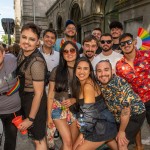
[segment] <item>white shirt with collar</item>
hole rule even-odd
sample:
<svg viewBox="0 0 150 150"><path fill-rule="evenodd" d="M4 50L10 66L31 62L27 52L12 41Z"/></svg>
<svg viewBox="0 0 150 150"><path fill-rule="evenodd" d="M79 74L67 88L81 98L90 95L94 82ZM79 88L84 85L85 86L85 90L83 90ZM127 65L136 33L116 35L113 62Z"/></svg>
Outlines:
<svg viewBox="0 0 150 150"><path fill-rule="evenodd" d="M39 50L45 59L45 60L47 64L48 71L50 71L51 72L53 68L57 66L59 62L59 58L60 56L59 52L58 52L53 49L51 54L49 54L51 53L47 54L43 52L43 48L42 45L39 49Z"/></svg>
<svg viewBox="0 0 150 150"><path fill-rule="evenodd" d="M49 71L51 72L53 68L57 66L59 63L59 61L60 53L56 51L53 49L51 54L49 54L51 53L47 54L43 52L43 48L42 45L39 49L39 50L43 56L46 62L48 70ZM48 95L49 84L48 86L47 84L46 89L46 94Z"/></svg>

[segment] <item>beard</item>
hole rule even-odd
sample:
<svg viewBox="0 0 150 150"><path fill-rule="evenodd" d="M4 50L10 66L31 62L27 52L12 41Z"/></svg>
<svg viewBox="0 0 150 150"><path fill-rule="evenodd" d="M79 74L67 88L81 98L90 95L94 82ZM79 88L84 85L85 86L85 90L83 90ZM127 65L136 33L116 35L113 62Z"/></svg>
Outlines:
<svg viewBox="0 0 150 150"><path fill-rule="evenodd" d="M75 38L75 35L73 35L71 36L66 33L65 32L65 36L69 38Z"/></svg>
<svg viewBox="0 0 150 150"><path fill-rule="evenodd" d="M107 85L112 79L112 75L109 77L109 75L105 75L98 77L100 78L105 77L109 78L108 81L106 82L102 80L99 79L98 81L103 85Z"/></svg>
<svg viewBox="0 0 150 150"><path fill-rule="evenodd" d="M102 48L102 51L107 52L113 48L111 47L110 47L107 49Z"/></svg>
<svg viewBox="0 0 150 150"><path fill-rule="evenodd" d="M88 59L92 59L90 58L94 57L94 53L93 51L86 51L85 55ZM89 52L93 53L93 55L88 55L87 53Z"/></svg>
<svg viewBox="0 0 150 150"><path fill-rule="evenodd" d="M119 39L119 37L113 37L113 39Z"/></svg>

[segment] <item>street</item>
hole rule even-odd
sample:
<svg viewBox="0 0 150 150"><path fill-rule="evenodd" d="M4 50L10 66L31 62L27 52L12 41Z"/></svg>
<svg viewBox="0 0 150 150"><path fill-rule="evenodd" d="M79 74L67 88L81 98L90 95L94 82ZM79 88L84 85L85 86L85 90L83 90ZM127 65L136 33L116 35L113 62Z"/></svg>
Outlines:
<svg viewBox="0 0 150 150"><path fill-rule="evenodd" d="M34 146L31 140L29 139L28 139L27 135L22 135L18 132L17 146L16 150L34 150ZM150 129L147 124L145 120L143 127L142 128L142 142L144 145L144 150L150 150ZM55 139L56 145L56 146L55 150L59 150L60 145L61 147L61 143L60 139L56 140ZM2 141L2 146L0 146L0 150L3 150L4 139L4 135ZM129 150L133 150L134 149L134 145L130 145L129 148ZM2 131L2 125L0 125L0 131Z"/></svg>

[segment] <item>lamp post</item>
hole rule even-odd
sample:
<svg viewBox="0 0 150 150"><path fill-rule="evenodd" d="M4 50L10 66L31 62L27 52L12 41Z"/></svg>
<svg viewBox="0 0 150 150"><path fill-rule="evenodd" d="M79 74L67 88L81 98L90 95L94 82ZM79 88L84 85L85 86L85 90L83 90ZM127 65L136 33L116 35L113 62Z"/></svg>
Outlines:
<svg viewBox="0 0 150 150"><path fill-rule="evenodd" d="M35 0L33 0L33 13L34 23L35 25Z"/></svg>

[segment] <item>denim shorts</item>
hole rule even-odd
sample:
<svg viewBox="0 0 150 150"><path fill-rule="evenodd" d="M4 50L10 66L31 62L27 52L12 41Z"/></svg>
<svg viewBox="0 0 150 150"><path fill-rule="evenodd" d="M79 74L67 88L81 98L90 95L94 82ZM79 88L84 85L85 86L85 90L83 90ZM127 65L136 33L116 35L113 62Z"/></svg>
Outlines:
<svg viewBox="0 0 150 150"><path fill-rule="evenodd" d="M68 109L70 108L64 108L59 101L55 100L54 100L52 108L52 118L53 120L60 119L66 119L69 124L71 124L74 120L75 122L76 118L74 114Z"/></svg>

